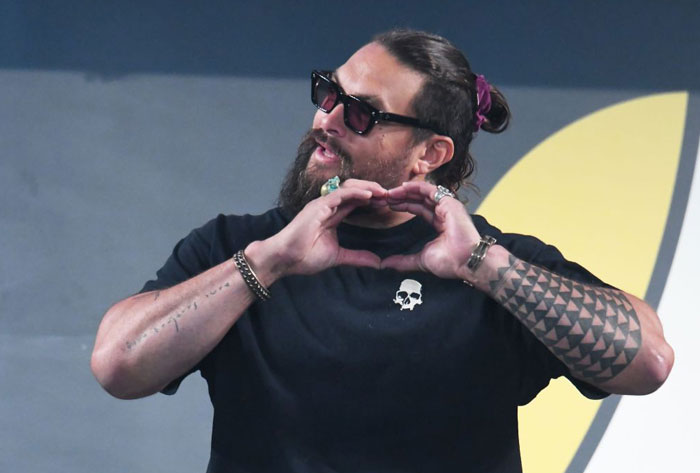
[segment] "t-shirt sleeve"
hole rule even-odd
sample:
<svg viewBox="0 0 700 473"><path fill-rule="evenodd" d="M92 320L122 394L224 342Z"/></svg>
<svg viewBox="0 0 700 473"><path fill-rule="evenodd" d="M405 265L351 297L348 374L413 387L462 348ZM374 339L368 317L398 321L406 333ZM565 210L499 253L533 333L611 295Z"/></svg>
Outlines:
<svg viewBox="0 0 700 473"><path fill-rule="evenodd" d="M212 266L210 259L212 240L212 235L215 231L216 220L212 220L203 226L191 231L189 235L178 242L163 266L156 272L156 278L146 282L140 293L169 288L187 280L207 270Z"/></svg>
<svg viewBox="0 0 700 473"><path fill-rule="evenodd" d="M560 360L523 325L521 324L525 349L528 355L524 365L525 373L521 381L520 404L524 405L530 401L543 389L549 384L550 379L566 376L583 395L591 399L602 399L610 394L573 376L567 366ZM517 254L517 248L514 254L526 261L549 270L564 277L583 283L612 288L577 263L566 260L559 250L550 245L546 245L538 240L528 236L533 240L526 243L530 251L524 251L522 255Z"/></svg>

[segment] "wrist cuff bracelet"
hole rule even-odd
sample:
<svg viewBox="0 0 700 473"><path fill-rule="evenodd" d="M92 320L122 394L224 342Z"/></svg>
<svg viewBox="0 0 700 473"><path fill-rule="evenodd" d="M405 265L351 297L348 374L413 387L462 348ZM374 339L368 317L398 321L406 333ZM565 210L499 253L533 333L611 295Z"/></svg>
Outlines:
<svg viewBox="0 0 700 473"><path fill-rule="evenodd" d="M244 281L249 288L260 300L265 301L270 299L271 295L268 289L264 286L263 286L250 266L244 254L244 250L240 250L233 255L233 260Z"/></svg>
<svg viewBox="0 0 700 473"><path fill-rule="evenodd" d="M484 235L480 240L476 247L472 252L467 263L467 268L474 272L476 271L483 261L486 255L488 250L492 245L496 243L496 239L488 235Z"/></svg>

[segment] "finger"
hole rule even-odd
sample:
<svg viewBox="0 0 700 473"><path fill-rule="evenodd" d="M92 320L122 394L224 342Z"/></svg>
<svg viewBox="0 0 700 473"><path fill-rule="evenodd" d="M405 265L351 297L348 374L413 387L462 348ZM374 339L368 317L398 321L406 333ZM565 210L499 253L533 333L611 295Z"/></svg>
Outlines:
<svg viewBox="0 0 700 473"><path fill-rule="evenodd" d="M438 222L443 222L443 230L438 230L439 232L449 234L453 241L457 241L471 245L469 242L478 242L479 238L479 233L475 226L473 221L466 208L462 203L453 199L444 199L436 208L436 228L438 228Z"/></svg>
<svg viewBox="0 0 700 473"><path fill-rule="evenodd" d="M374 198L385 198L387 191L386 189L376 182L356 179L348 179L341 184L341 188L356 188L370 190Z"/></svg>
<svg viewBox="0 0 700 473"><path fill-rule="evenodd" d="M363 205L368 205L371 198L371 192L366 190L348 188L350 189L339 189L331 193L316 199L306 206L304 210L294 219L300 221L307 220L310 224L312 221L324 226L328 226L328 220L334 217L338 211L339 207L345 204L352 204L351 209ZM302 220L302 213L305 217Z"/></svg>
<svg viewBox="0 0 700 473"><path fill-rule="evenodd" d="M381 266L381 258L377 255L369 251L363 250L351 250L340 248L336 260L336 265L343 265L360 266L371 267L379 270Z"/></svg>
<svg viewBox="0 0 700 473"><path fill-rule="evenodd" d="M393 211L408 212L414 215L419 216L426 220L429 224L433 222L435 216L434 207L426 205L421 202L403 202L393 203L389 202L389 206Z"/></svg>
<svg viewBox="0 0 700 473"><path fill-rule="evenodd" d="M373 197L370 201L370 205L374 208L379 208L386 207L389 205L385 197L376 198Z"/></svg>
<svg viewBox="0 0 700 473"><path fill-rule="evenodd" d="M435 206L436 204L434 200L425 198L423 195L412 193L406 193L399 196L395 196L387 195L387 202L392 203L411 202L420 203L427 206Z"/></svg>
<svg viewBox="0 0 700 473"><path fill-rule="evenodd" d="M405 202L414 203L419 203L427 208L434 208L436 205L436 203L432 197L426 197L424 194L410 191L400 194L388 195L387 201L390 205L393 204Z"/></svg>
<svg viewBox="0 0 700 473"><path fill-rule="evenodd" d="M415 200L415 196L411 196L410 194L416 194L404 185L401 185L401 186L390 189L387 192L387 199L391 201L392 200L396 201Z"/></svg>
<svg viewBox="0 0 700 473"><path fill-rule="evenodd" d="M394 269L398 271L423 271L420 262L420 254L403 255L393 255L386 258L381 261L381 269Z"/></svg>
<svg viewBox="0 0 700 473"><path fill-rule="evenodd" d="M335 213L329 217L326 221L326 227L330 228L338 226L352 211L358 207L368 205L367 201L351 200L345 202L335 209Z"/></svg>
<svg viewBox="0 0 700 473"><path fill-rule="evenodd" d="M343 203L352 200L362 200L368 203L372 196L371 190L349 187L345 188L339 189L318 199L321 202L331 208L337 207Z"/></svg>
<svg viewBox="0 0 700 473"><path fill-rule="evenodd" d="M455 217L465 215L467 214L466 209L462 203L456 199L452 199L445 197L435 206L435 212L440 218L445 219L449 218L450 216Z"/></svg>
<svg viewBox="0 0 700 473"><path fill-rule="evenodd" d="M427 206L433 207L437 204L433 201L435 200L425 198L420 195L415 195L407 194L400 198L392 197L388 197L386 201L390 204L393 204L407 202L420 203Z"/></svg>
<svg viewBox="0 0 700 473"><path fill-rule="evenodd" d="M452 198L443 198L435 208L435 212L438 219L444 222L452 222L458 225L464 226L473 227L473 223L469 214L467 207L459 200Z"/></svg>
<svg viewBox="0 0 700 473"><path fill-rule="evenodd" d="M437 187L424 181L410 181L408 182L404 182L401 186L388 191L388 198L408 199L416 200L421 199L426 199L434 202L434 197Z"/></svg>
<svg viewBox="0 0 700 473"><path fill-rule="evenodd" d="M375 182L356 179L348 179L341 184L341 188L356 188L368 190L372 192L372 198L370 205L375 208L386 207L386 198L387 190L379 184Z"/></svg>
<svg viewBox="0 0 700 473"><path fill-rule="evenodd" d="M417 192L422 194L426 196L432 197L437 189L437 186L428 182L424 181L410 181L402 183L402 187L406 188L410 192Z"/></svg>

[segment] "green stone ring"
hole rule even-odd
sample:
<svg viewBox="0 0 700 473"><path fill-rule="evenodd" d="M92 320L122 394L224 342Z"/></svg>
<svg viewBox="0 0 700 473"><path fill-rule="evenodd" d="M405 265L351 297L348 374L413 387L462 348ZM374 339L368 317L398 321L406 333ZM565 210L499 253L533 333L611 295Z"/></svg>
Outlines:
<svg viewBox="0 0 700 473"><path fill-rule="evenodd" d="M340 180L338 176L335 176L324 183L321 187L320 193L322 197L323 196L327 195L332 192L338 189L340 185Z"/></svg>

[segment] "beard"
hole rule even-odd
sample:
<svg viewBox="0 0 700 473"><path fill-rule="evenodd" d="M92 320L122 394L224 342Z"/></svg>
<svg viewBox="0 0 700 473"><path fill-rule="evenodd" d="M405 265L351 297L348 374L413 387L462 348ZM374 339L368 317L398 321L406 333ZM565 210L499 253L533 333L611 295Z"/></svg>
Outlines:
<svg viewBox="0 0 700 473"><path fill-rule="evenodd" d="M337 175L341 182L351 178L377 182L387 190L401 184L400 165L406 160L400 158L381 161L377 160L365 170L357 169L355 158L343 148L337 140L320 129L315 128L308 131L304 136L297 150L296 158L287 172L281 187L277 203L285 213L292 217L301 211L306 204L320 196L321 186L329 179ZM336 170L320 169L313 165L309 166L309 161L319 142L325 147L340 158L340 168ZM359 207L352 213L359 213L371 211L370 207L365 208Z"/></svg>
<svg viewBox="0 0 700 473"><path fill-rule="evenodd" d="M277 203L287 214L295 215L308 203L319 196L321 186L329 179L335 176L336 174L330 175L314 168L310 169L308 165L311 156L318 146L318 141L322 143L340 158L340 169L337 174L341 182L350 177L352 165L352 157L344 150L338 144L335 140L320 129L311 129L306 133L298 147L296 158L287 172L282 184Z"/></svg>

